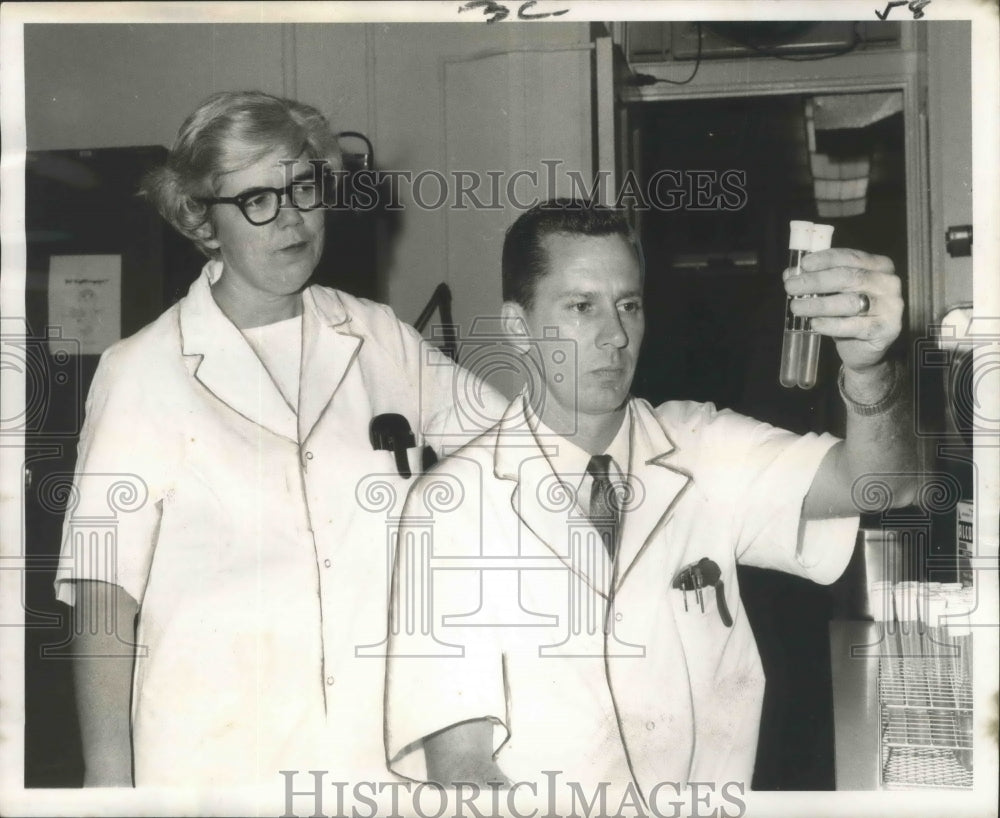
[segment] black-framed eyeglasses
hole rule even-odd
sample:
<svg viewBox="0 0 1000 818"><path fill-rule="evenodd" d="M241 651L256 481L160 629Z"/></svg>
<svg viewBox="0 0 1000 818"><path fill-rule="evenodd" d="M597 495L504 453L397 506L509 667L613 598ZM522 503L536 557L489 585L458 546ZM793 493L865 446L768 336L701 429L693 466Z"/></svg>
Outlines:
<svg viewBox="0 0 1000 818"><path fill-rule="evenodd" d="M290 207L302 211L314 210L324 205L328 188L333 182L333 174L327 172L317 173L318 178L293 180L289 185L282 189L266 187L256 187L232 197L199 198L198 201L206 205L223 204L232 204L237 206L250 224L257 226L263 226L275 220L282 207Z"/></svg>

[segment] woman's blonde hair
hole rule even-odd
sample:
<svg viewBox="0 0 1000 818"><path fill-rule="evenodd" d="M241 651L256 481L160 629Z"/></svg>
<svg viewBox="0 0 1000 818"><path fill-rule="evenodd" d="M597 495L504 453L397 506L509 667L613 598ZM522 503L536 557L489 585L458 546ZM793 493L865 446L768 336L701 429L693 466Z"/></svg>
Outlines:
<svg viewBox="0 0 1000 818"><path fill-rule="evenodd" d="M208 206L198 200L217 195L219 178L224 174L247 167L276 149L285 148L292 160L305 153L307 159L325 159L333 171L341 168L341 158L337 140L325 116L312 106L257 91L227 92L216 93L207 99L183 122L165 165L150 172L143 181L140 192L176 230L188 238L207 256L214 257L218 253L204 244L212 236L203 229L209 223Z"/></svg>

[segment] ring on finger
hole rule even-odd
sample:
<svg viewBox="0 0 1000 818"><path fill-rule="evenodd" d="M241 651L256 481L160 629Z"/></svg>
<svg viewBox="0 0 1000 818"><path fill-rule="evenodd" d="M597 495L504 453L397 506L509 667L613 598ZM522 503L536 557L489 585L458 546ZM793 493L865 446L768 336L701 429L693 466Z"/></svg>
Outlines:
<svg viewBox="0 0 1000 818"><path fill-rule="evenodd" d="M864 293L858 293L859 306L856 314L860 316L865 315L869 312L871 304L870 297Z"/></svg>

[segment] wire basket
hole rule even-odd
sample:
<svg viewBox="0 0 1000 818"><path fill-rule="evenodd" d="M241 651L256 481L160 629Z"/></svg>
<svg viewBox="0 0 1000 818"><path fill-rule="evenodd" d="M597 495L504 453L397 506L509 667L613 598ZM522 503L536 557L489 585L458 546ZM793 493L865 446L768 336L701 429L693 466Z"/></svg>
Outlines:
<svg viewBox="0 0 1000 818"><path fill-rule="evenodd" d="M919 636L918 643L904 638L895 642L897 650L879 657L878 684L881 758L880 785L888 789L942 788L971 789L973 784L972 731L971 638L967 637L950 638L940 632L944 629L929 629Z"/></svg>

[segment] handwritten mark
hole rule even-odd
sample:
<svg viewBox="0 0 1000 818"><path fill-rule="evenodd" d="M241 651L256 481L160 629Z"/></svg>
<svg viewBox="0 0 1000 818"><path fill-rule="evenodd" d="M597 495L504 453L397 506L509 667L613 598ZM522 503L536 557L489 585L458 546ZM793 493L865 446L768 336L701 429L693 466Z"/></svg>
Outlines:
<svg viewBox="0 0 1000 818"><path fill-rule="evenodd" d="M482 10L483 15L487 17L487 24L498 22L507 18L510 14L510 10L505 4L489 0L469 0L458 9L459 13L478 9ZM560 16L567 13L568 9L551 12L532 13L528 11L537 4L537 0L528 0L518 6L517 17L521 20L531 20L544 19L550 17Z"/></svg>
<svg viewBox="0 0 1000 818"><path fill-rule="evenodd" d="M884 12L875 11L876 16L883 21L887 18L890 12L894 7L906 5L907 0L891 0L886 7Z"/></svg>
<svg viewBox="0 0 1000 818"><path fill-rule="evenodd" d="M879 20L886 20L893 8L903 6L907 6L916 21L924 17L923 8L930 4L931 0L901 0L890 0L882 13L875 9L875 13Z"/></svg>
<svg viewBox="0 0 1000 818"><path fill-rule="evenodd" d="M522 3L518 10L518 18L522 20L529 20L542 19L555 16L560 16L568 12L568 8L553 12L529 14L527 10L537 4L537 0L529 0L526 2Z"/></svg>
<svg viewBox="0 0 1000 818"><path fill-rule="evenodd" d="M509 16L509 10L503 5L492 0L470 0L458 9L459 13L480 8L482 9L484 15L494 15L485 21L489 24L497 22L502 20Z"/></svg>

